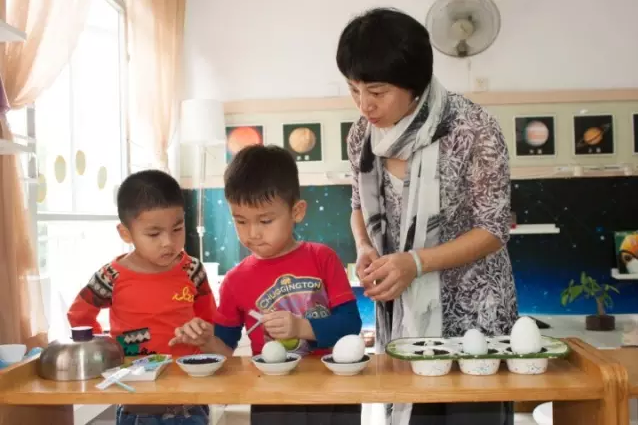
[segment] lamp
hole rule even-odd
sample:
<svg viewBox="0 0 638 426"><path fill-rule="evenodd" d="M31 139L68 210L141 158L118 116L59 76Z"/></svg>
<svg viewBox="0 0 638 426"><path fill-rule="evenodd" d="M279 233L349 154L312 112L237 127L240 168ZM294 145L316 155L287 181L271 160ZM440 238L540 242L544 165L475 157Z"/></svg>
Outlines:
<svg viewBox="0 0 638 426"><path fill-rule="evenodd" d="M217 149L225 146L226 138L223 104L217 100L209 99L189 99L182 102L181 107L180 131L182 144L194 146L193 155L194 172L193 177L193 182L198 191L197 222L197 231L199 238L200 261L204 261L203 243L205 231L203 224L203 188L206 176L206 156L209 148Z"/></svg>

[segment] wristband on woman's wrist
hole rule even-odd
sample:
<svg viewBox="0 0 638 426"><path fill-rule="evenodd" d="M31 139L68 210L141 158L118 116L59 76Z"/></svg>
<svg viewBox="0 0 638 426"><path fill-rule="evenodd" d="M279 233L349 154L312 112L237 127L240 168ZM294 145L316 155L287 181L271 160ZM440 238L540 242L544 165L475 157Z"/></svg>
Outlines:
<svg viewBox="0 0 638 426"><path fill-rule="evenodd" d="M416 276L417 278L423 275L423 267L421 259L416 250L413 249L408 252L412 255L416 266Z"/></svg>

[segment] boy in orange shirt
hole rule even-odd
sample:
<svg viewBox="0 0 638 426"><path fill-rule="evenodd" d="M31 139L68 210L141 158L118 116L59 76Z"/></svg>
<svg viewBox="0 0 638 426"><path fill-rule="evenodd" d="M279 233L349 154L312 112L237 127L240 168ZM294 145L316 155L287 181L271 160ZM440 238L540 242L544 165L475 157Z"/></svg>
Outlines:
<svg viewBox="0 0 638 426"><path fill-rule="evenodd" d="M134 246L134 250L111 261L94 274L76 298L67 314L71 327L91 326L96 334L103 333L96 317L101 309L110 309L110 333L122 346L127 356L155 354L189 355L199 353L199 347L185 344L168 346L176 328L197 317L212 321L216 306L202 262L185 253L184 202L182 191L177 181L167 174L157 170L147 170L129 176L122 184L117 194L118 214L121 222L116 229L125 242ZM117 412L117 424L143 424L147 420L155 424L208 424L208 406L119 406Z"/></svg>

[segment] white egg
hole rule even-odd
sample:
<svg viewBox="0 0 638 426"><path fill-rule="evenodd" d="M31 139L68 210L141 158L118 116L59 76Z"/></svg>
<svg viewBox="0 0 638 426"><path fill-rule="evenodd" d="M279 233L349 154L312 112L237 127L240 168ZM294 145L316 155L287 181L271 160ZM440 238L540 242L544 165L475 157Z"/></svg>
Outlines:
<svg viewBox="0 0 638 426"><path fill-rule="evenodd" d="M365 353L365 344L363 338L358 335L347 335L338 340L332 351L332 356L335 363L353 363L361 361Z"/></svg>
<svg viewBox="0 0 638 426"><path fill-rule="evenodd" d="M467 330L463 337L462 342L463 352L472 355L484 355L488 353L488 349L487 340L483 333L477 329L471 329Z"/></svg>
<svg viewBox="0 0 638 426"><path fill-rule="evenodd" d="M286 361L287 355L286 349L284 347L280 342L276 341L268 341L263 347L262 352L262 356L263 360L267 363L281 363Z"/></svg>
<svg viewBox="0 0 638 426"><path fill-rule="evenodd" d="M520 317L515 323L512 329L510 337L510 345L513 352L517 354L530 354L540 352L542 348L542 340L540 331L535 321L528 317Z"/></svg>

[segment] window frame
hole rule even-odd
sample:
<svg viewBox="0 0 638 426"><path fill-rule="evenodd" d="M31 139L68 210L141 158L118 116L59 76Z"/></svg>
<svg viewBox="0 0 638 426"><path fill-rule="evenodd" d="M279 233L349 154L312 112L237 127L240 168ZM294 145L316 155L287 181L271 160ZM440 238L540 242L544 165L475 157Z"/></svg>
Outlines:
<svg viewBox="0 0 638 426"><path fill-rule="evenodd" d="M128 117L128 78L127 71L129 58L126 34L126 25L125 6L123 0L92 0L105 2L115 9L119 16L118 35L119 39L119 74L120 84L119 90L120 126L120 147L121 153L120 170L123 178L130 174L129 138L127 115ZM45 221L103 221L118 220L118 216L113 214L76 213L76 197L72 197L72 211L63 213L39 211L37 200L37 185L38 165L36 156L34 161L29 161L28 176L27 181L29 185L28 202L28 210L35 213L31 220L31 225L34 247L38 248L37 229L38 222ZM38 111L36 105L31 104L26 107L27 135L14 135L18 138L25 139L33 144L34 152L37 153L39 145L37 136L35 119ZM75 133L71 125L70 136L71 152L75 152ZM70 108L73 112L74 106L73 87L71 83L69 88ZM72 81L72 68L70 68L70 81ZM76 188L72 180L72 190ZM73 173L70 178L74 179Z"/></svg>

